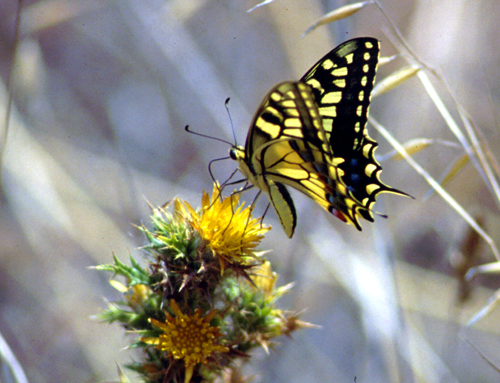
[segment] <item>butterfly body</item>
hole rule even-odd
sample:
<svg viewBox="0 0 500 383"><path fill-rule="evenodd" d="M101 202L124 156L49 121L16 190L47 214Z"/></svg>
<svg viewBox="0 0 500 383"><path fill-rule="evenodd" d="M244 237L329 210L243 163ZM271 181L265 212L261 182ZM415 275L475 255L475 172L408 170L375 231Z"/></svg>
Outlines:
<svg viewBox="0 0 500 383"><path fill-rule="evenodd" d="M285 186L290 186L307 195L328 211L342 220L362 230L357 220L358 215L373 222L372 206L378 193L385 192L406 195L380 182L379 175L382 169L373 156L377 143L368 136L366 125L371 92L375 76L379 50L378 41L372 38L360 38L348 41L338 46L319 61L298 81L285 82L277 85L267 94L254 117L248 135L245 147L235 146L230 151L230 157L238 162L239 169L249 182L268 195L271 203L287 235L291 237L295 229L297 219L293 201Z"/></svg>

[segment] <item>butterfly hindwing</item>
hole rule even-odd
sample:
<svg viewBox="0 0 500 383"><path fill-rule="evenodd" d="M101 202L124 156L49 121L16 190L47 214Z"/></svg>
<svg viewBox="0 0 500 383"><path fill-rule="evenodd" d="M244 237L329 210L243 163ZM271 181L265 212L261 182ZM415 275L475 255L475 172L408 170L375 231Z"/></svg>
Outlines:
<svg viewBox="0 0 500 383"><path fill-rule="evenodd" d="M234 147L231 151L231 157L239 161L239 168L248 181L267 194L288 236L292 237L296 223L296 214L293 202L284 185L290 186L306 194L331 213L362 230L356 218L360 216L373 222L372 206L378 193L385 192L404 194L383 184L379 178L381 167L373 156L377 143L368 136L366 125L371 91L373 87L379 52L378 40L371 38L359 38L343 43L325 56L308 71L300 81L278 84L268 93L255 115L250 128L245 147Z"/></svg>

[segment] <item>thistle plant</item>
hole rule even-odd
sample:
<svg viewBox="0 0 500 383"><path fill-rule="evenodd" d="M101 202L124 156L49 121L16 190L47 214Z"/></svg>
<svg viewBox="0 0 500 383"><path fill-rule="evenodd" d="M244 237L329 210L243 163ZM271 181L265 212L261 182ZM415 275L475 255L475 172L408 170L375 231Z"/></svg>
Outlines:
<svg viewBox="0 0 500 383"><path fill-rule="evenodd" d="M145 382L211 382L225 378L237 382L240 378L236 368L249 358L251 349L262 346L267 352L279 335L287 335L299 328L312 326L298 319L298 314L277 308L276 301L291 289L291 284L278 288L274 287L278 275L272 271L270 263L264 259L264 252L258 252L256 248L270 227L263 226L259 219L252 218L250 208L239 203L239 193L226 198L220 198L219 187L216 183L211 197L204 191L201 209L196 210L185 201L176 198L166 206L152 209L151 224L140 227L148 242L143 248L146 263L142 265L130 255L130 265L123 264L115 254L113 263L97 266L98 270L110 271L125 278L125 283L112 279L111 284L123 294L123 301L110 303L99 316L102 321L120 323L123 328L136 336L129 347L142 349L142 358L127 366L141 375Z"/></svg>

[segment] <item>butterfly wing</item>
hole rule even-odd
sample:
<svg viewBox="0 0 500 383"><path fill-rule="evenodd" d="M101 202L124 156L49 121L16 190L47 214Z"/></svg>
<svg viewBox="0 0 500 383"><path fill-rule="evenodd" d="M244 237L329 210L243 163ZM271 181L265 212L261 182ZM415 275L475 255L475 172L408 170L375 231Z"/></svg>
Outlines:
<svg viewBox="0 0 500 383"><path fill-rule="evenodd" d="M344 200L342 204L354 206L350 211L339 211L360 230L357 214L373 222L372 207L379 193L384 192L407 195L383 183L379 178L382 168L373 155L378 144L369 137L366 127L370 98L377 67L379 52L379 42L373 38L358 38L343 43L326 55L307 72L301 80L310 86L322 120L322 124L332 151L333 162L337 163L342 175L341 180L349 192L345 195L341 192L338 198ZM332 204L333 210L337 207Z"/></svg>
<svg viewBox="0 0 500 383"><path fill-rule="evenodd" d="M238 160L240 169L250 182L267 193L287 235L292 237L296 224L296 214L293 202L285 186L291 186L309 196L331 213L362 230L356 217L361 216L373 222L372 206L378 194L384 192L407 195L382 183L379 178L381 167L373 156L377 143L368 136L366 126L371 91L373 87L379 52L378 40L371 38L360 38L345 42L334 49L319 61L297 82L285 82L274 87L264 99L255 116L250 128L245 147L232 148L231 157Z"/></svg>
<svg viewBox="0 0 500 383"><path fill-rule="evenodd" d="M288 236L292 237L296 222L296 214L292 199L284 185L291 186L309 196L327 210L338 194L338 188L345 192L345 187L336 184L339 177L337 168L331 161L331 151L313 95L309 86L300 82L287 82L278 85L267 95L257 113L251 126L245 150L248 157L249 169L252 174L248 179L262 190L268 193L271 202Z"/></svg>

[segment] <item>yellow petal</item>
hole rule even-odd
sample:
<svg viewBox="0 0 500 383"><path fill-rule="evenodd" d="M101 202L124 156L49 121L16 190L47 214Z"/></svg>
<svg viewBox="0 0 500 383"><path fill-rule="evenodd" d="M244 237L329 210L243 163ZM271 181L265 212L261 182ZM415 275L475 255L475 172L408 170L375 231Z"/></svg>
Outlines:
<svg viewBox="0 0 500 383"><path fill-rule="evenodd" d="M172 310L176 316L177 317L182 318L184 315L177 304L174 299L171 299L170 302L170 306Z"/></svg>
<svg viewBox="0 0 500 383"><path fill-rule="evenodd" d="M186 366L185 374L185 378L184 383L189 383L191 380L193 373L194 365L188 365L190 366Z"/></svg>
<svg viewBox="0 0 500 383"><path fill-rule="evenodd" d="M165 332L168 331L169 328L168 327L165 323L159 321L153 318L149 318L149 321L153 326L158 328Z"/></svg>
<svg viewBox="0 0 500 383"><path fill-rule="evenodd" d="M110 280L109 282L111 286L115 288L117 290L122 293L126 293L128 290L128 288L121 283L115 280Z"/></svg>
<svg viewBox="0 0 500 383"><path fill-rule="evenodd" d="M160 339L156 337L144 337L139 339L141 340L141 341L148 344L155 345L159 345L160 343Z"/></svg>

